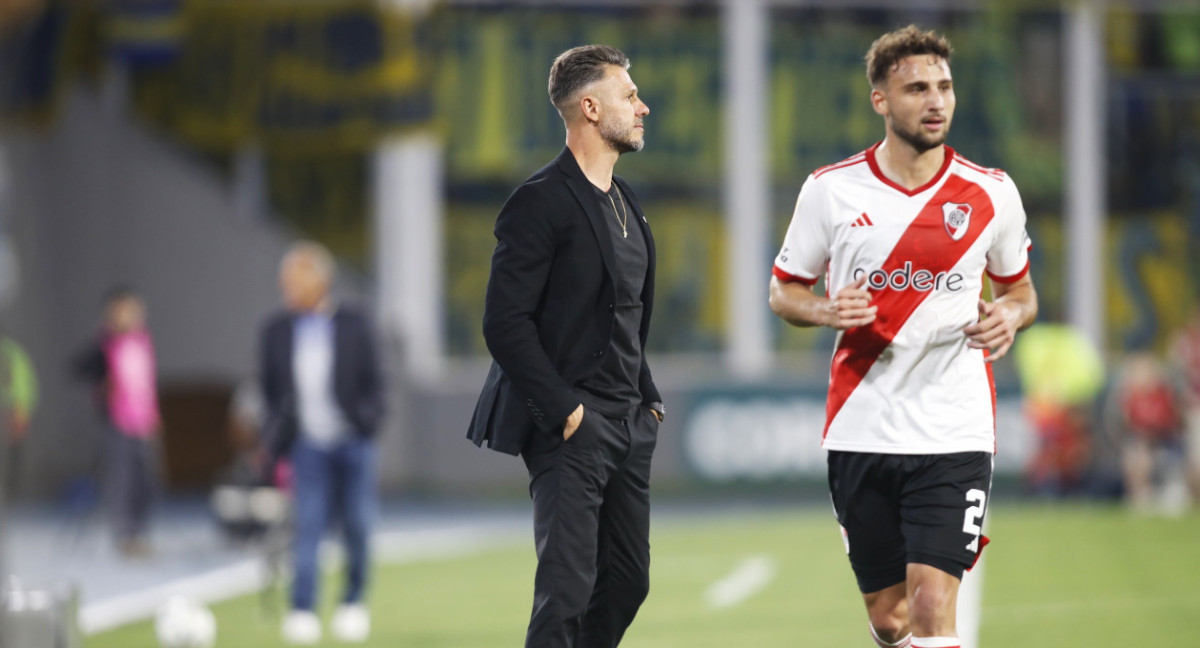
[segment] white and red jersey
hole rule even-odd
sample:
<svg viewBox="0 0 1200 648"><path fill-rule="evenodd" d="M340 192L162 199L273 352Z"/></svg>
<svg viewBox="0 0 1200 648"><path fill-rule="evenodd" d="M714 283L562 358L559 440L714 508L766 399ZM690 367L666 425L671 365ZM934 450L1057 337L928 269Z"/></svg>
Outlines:
<svg viewBox="0 0 1200 648"><path fill-rule="evenodd" d="M776 278L813 285L823 273L830 296L864 275L878 313L873 324L839 332L832 362L823 447L831 450L907 454L937 454L970 451L995 451L995 388L983 350L970 349L963 328L977 321L985 271L996 282L1018 281L1028 270L1029 239L1025 230L1026 216L1015 185L1004 172L975 165L945 146L945 162L930 183L910 191L884 177L875 159L876 146L811 174L802 187L783 246L774 264Z"/></svg>

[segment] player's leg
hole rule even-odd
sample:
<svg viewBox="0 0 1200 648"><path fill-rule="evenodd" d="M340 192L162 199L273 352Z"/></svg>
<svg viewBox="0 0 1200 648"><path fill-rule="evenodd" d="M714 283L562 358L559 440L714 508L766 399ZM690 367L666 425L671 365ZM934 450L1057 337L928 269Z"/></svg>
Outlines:
<svg viewBox="0 0 1200 648"><path fill-rule="evenodd" d="M907 554L903 536L900 531L900 517L896 494L899 490L895 457L880 454L830 451L828 458L830 491L835 513L842 530L845 547L868 613L871 635L879 646L907 646L909 631L907 608L906 572Z"/></svg>
<svg viewBox="0 0 1200 648"><path fill-rule="evenodd" d="M870 631L874 642L882 648L909 648L911 637L909 626L907 592L907 584L902 582L895 585L863 595L868 612Z"/></svg>
<svg viewBox="0 0 1200 648"><path fill-rule="evenodd" d="M604 440L608 436L606 419L592 410L587 410L579 427L571 438L565 441L551 433L536 432L522 455L531 478L530 491L534 509L534 531L538 563L535 574L533 607L525 645L529 648L567 648L575 646L595 583L597 567L599 515L605 483L616 467L610 460Z"/></svg>
<svg viewBox="0 0 1200 648"><path fill-rule="evenodd" d="M922 564L912 563L908 565L907 578L908 615L914 639L913 646L922 646L921 638L957 637L956 622L956 605L960 579L938 568Z"/></svg>
<svg viewBox="0 0 1200 648"><path fill-rule="evenodd" d="M957 647L956 615L957 595L963 573L973 565L985 541L981 532L991 486L992 456L981 451L953 454L916 456L905 459L909 465L900 495L902 526L908 549L907 583L908 587L908 614L915 648L942 648Z"/></svg>
<svg viewBox="0 0 1200 648"><path fill-rule="evenodd" d="M611 648L617 646L649 592L650 547L649 543L650 515L649 485L652 455L656 442L657 422L648 410L641 409L618 429L625 434L625 444L614 444L613 449L617 457L625 457L624 461L608 481L600 514L598 568L597 577L577 646L581 648Z"/></svg>

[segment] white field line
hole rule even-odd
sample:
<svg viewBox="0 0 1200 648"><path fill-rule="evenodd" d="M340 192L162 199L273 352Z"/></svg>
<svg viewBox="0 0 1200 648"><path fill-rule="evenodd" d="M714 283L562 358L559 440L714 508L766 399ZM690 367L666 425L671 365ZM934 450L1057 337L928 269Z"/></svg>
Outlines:
<svg viewBox="0 0 1200 648"><path fill-rule="evenodd" d="M200 575L181 579L161 585L83 605L78 612L78 623L80 631L86 636L152 617L159 606L172 595L179 595L207 603L253 592L264 587L268 578L260 561L246 560Z"/></svg>
<svg viewBox="0 0 1200 648"><path fill-rule="evenodd" d="M726 576L710 585L705 592L705 600L710 607L719 609L736 606L762 590L774 580L777 572L777 565L770 556L760 555L744 559Z"/></svg>
<svg viewBox="0 0 1200 648"><path fill-rule="evenodd" d="M269 577L264 558L246 560L199 575L180 579L157 586L91 603L81 606L77 617L80 630L85 635L94 634L153 617L158 607L170 596L177 595L208 604L256 592L268 585ZM377 534L372 538L373 562L380 564L401 564L481 553L492 548L501 548L508 543L497 543L497 531L470 529L394 532ZM335 568L342 557L334 542L326 541L321 548L323 569ZM523 538L521 534L502 531L499 535L509 537L514 541Z"/></svg>

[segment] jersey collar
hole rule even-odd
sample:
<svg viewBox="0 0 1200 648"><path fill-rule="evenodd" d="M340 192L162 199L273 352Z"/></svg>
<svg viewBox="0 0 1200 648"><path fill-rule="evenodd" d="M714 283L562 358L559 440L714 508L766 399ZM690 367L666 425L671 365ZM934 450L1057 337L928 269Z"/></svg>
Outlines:
<svg viewBox="0 0 1200 648"><path fill-rule="evenodd" d="M910 190L894 182L883 173L876 159L875 153L877 149L884 142L880 141L866 150L866 159L872 172L881 182L910 197L917 195L934 186L944 177L952 162L956 152L949 145L944 145L945 157L942 165L933 178L926 183L914 189Z"/></svg>

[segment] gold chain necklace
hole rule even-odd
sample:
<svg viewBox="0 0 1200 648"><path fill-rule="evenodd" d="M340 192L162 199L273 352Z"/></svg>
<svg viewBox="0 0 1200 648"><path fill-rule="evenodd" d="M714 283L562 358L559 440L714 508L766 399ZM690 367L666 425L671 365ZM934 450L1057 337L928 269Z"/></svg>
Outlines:
<svg viewBox="0 0 1200 648"><path fill-rule="evenodd" d="M618 221L622 228L623 237L628 238L627 224L628 220L628 211L621 192L618 186L614 183L613 185L617 193L622 206L622 212L624 216L623 221L618 214L616 204L613 200L610 193L606 193L606 195L609 199L613 209L614 216Z"/></svg>

